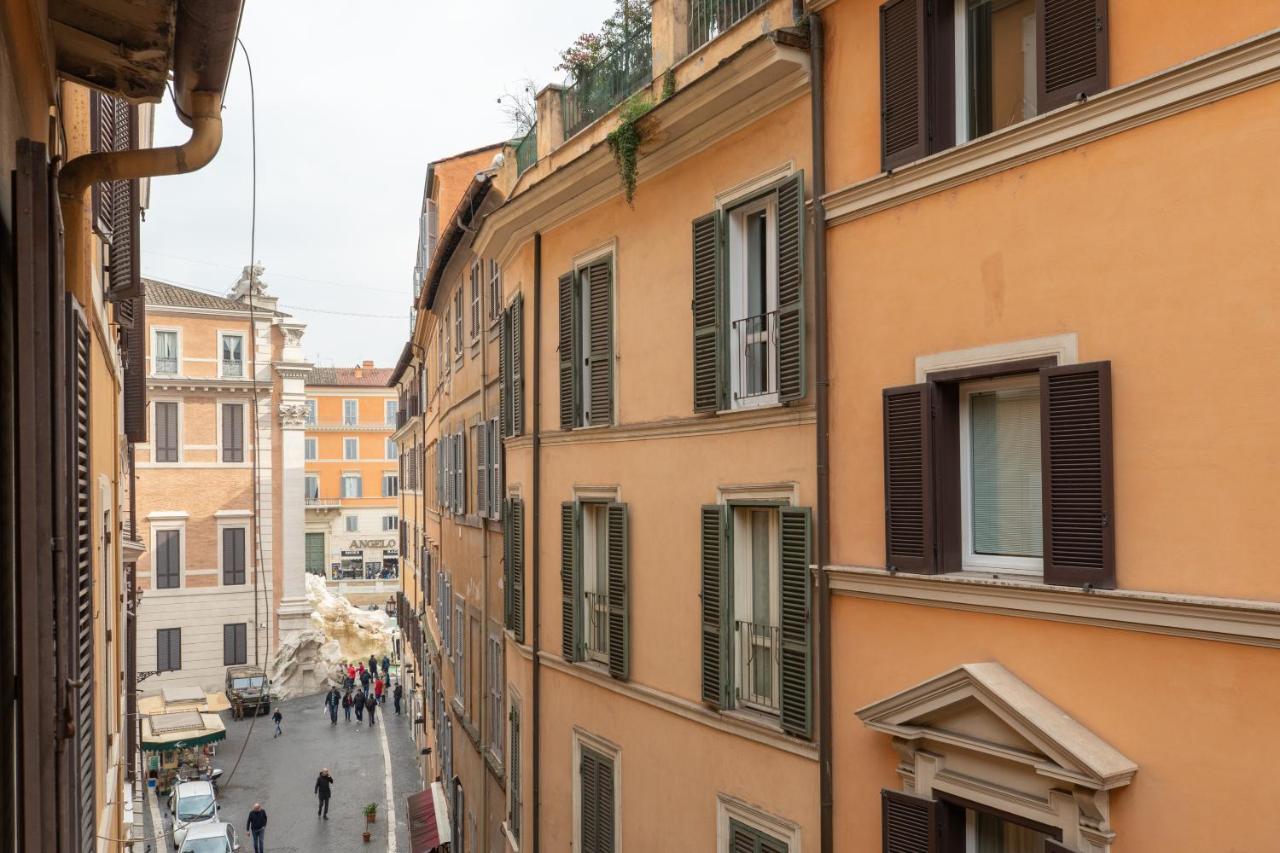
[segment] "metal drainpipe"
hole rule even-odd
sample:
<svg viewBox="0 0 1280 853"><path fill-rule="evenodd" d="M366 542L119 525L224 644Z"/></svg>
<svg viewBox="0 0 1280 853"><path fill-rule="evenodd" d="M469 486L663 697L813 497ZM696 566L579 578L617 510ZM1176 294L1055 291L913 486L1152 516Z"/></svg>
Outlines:
<svg viewBox="0 0 1280 853"><path fill-rule="evenodd" d="M830 616L830 588L825 569L830 560L830 496L827 271L825 207L822 198L825 193L824 35L821 14L814 12L808 18L811 65L811 120L814 215L815 226L814 267L816 394L816 463L818 502L818 691L820 707L818 718L820 789L820 836L822 853L833 851L832 704L831 699L832 670Z"/></svg>
<svg viewBox="0 0 1280 853"><path fill-rule="evenodd" d="M531 824L533 853L538 853L540 846L539 818L540 734L540 601L539 597L540 565L540 520L541 376L541 316L542 236L540 232L534 232L533 319L533 408L531 498L531 530L532 546L531 550L533 623L532 642L531 736L532 816Z"/></svg>

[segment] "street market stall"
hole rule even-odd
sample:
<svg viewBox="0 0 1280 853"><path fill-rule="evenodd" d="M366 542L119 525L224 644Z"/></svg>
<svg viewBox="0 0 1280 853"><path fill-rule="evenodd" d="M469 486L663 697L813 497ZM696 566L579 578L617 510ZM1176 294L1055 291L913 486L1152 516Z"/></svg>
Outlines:
<svg viewBox="0 0 1280 853"><path fill-rule="evenodd" d="M141 723L141 749L148 754L148 776L155 779L158 792L167 792L176 781L198 778L210 772L209 760L213 754L213 744L226 738L224 726L217 713L184 710L144 716Z"/></svg>

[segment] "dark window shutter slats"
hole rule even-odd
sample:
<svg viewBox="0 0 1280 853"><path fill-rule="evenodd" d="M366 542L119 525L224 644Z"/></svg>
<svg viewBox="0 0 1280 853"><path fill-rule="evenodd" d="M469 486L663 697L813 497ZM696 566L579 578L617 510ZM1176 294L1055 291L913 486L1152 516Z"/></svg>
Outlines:
<svg viewBox="0 0 1280 853"><path fill-rule="evenodd" d="M580 526L580 508L576 502L564 502L562 506L561 574L562 588L562 658L571 662L579 659L580 640L579 633L578 605L581 595L581 574L579 570L580 550L579 546Z"/></svg>
<svg viewBox="0 0 1280 853"><path fill-rule="evenodd" d="M783 730L800 737L810 738L812 727L811 643L810 628L811 584L809 578L811 559L811 513L809 508L785 507L780 510L780 623L781 648L780 661L780 719Z"/></svg>
<svg viewBox="0 0 1280 853"><path fill-rule="evenodd" d="M524 570L523 502L521 498L512 498L508 503L506 516L503 521L505 528L510 531L509 559L510 592L510 615L509 626L518 642L524 642Z"/></svg>
<svg viewBox="0 0 1280 853"><path fill-rule="evenodd" d="M777 369L779 400L785 402L803 398L806 391L804 284L805 276L805 196L803 172L799 172L785 181L777 190L778 225L777 234L778 330L778 364Z"/></svg>
<svg viewBox="0 0 1280 853"><path fill-rule="evenodd" d="M502 313L498 348L500 385L499 396L499 420L503 436L512 436L511 385L512 335L512 312L509 308Z"/></svg>
<svg viewBox="0 0 1280 853"><path fill-rule="evenodd" d="M1041 397L1043 534L1045 581L1053 584L1115 588L1115 566L1111 386L1109 361L1040 369Z"/></svg>
<svg viewBox="0 0 1280 853"><path fill-rule="evenodd" d="M474 434L476 437L474 453L476 458L476 500L477 504L476 512L483 517L490 515L490 503L488 469L489 462L488 455L488 444L485 424L482 423Z"/></svg>
<svg viewBox="0 0 1280 853"><path fill-rule="evenodd" d="M227 463L244 462L244 407L239 404L222 404L223 447L222 452L222 462Z"/></svg>
<svg viewBox="0 0 1280 853"><path fill-rule="evenodd" d="M735 821L730 821L730 853L758 853L757 837L754 831Z"/></svg>
<svg viewBox="0 0 1280 853"><path fill-rule="evenodd" d="M715 412L723 406L724 374L723 362L724 340L722 259L720 251L721 215L714 212L694 220L692 228L693 258L693 289L692 302L693 324L693 385L694 411Z"/></svg>
<svg viewBox="0 0 1280 853"><path fill-rule="evenodd" d="M883 393L885 505L887 566L891 570L933 574L936 567L933 488L930 385L920 384L887 389Z"/></svg>
<svg viewBox="0 0 1280 853"><path fill-rule="evenodd" d="M623 680L629 678L629 607L628 520L627 505L623 503L610 503L606 509L608 535L607 558L608 598L608 667L612 677Z"/></svg>
<svg viewBox="0 0 1280 853"><path fill-rule="evenodd" d="M933 800L887 789L882 791L882 853L938 853L936 804Z"/></svg>
<svg viewBox="0 0 1280 853"><path fill-rule="evenodd" d="M593 264L583 273L589 288L587 303L589 337L588 350L591 375L589 395L589 424L594 426L611 424L613 419L613 396L612 259L607 259Z"/></svg>
<svg viewBox="0 0 1280 853"><path fill-rule="evenodd" d="M224 528L222 532L223 556L223 585L238 585L246 583L246 541L244 528Z"/></svg>
<svg viewBox="0 0 1280 853"><path fill-rule="evenodd" d="M701 508L701 650L702 654L701 683L702 701L715 708L725 707L727 686L726 669L731 658L727 647L728 635L725 624L728 591L727 570L729 553L728 530L728 507L721 505L706 505Z"/></svg>
<svg viewBox="0 0 1280 853"><path fill-rule="evenodd" d="M583 747L580 761L581 809L581 822L580 833L583 852L596 851L600 820L600 806L598 798L599 768L592 751Z"/></svg>
<svg viewBox="0 0 1280 853"><path fill-rule="evenodd" d="M1051 839L1044 840L1043 853L1076 853L1072 849L1058 842Z"/></svg>
<svg viewBox="0 0 1280 853"><path fill-rule="evenodd" d="M1037 110L1044 112L1105 90L1108 85L1108 51L1107 0L1039 0L1036 17L1037 51L1040 61Z"/></svg>
<svg viewBox="0 0 1280 853"><path fill-rule="evenodd" d="M575 331L574 273L567 273L559 278L558 308L559 316L558 352L559 356L559 417L561 430L570 430L574 427L577 408L576 357L576 342L578 337Z"/></svg>
<svg viewBox="0 0 1280 853"><path fill-rule="evenodd" d="M133 324L128 334L126 353L126 362L123 381L123 417L126 436L131 443L142 443L147 441L146 384L146 335L145 298L140 294L125 302L120 302L117 306L131 305Z"/></svg>
<svg viewBox="0 0 1280 853"><path fill-rule="evenodd" d="M597 794L600 805L599 811L600 817L597 851L601 853L615 853L615 832L613 761L602 757L597 757Z"/></svg>
<svg viewBox="0 0 1280 853"><path fill-rule="evenodd" d="M925 0L890 0L880 7L881 53L882 167L887 170L923 157L928 152L925 8Z"/></svg>
<svg viewBox="0 0 1280 853"><path fill-rule="evenodd" d="M90 144L93 153L111 152L116 150L116 114L118 106L124 104L113 96L94 89L90 94ZM91 194L92 226L101 239L109 241L112 236L112 229L115 221L114 210L115 199L114 182L99 181L92 184Z"/></svg>
<svg viewBox="0 0 1280 853"><path fill-rule="evenodd" d="M96 759L94 705L94 655L91 476L90 467L90 335L85 316L73 296L66 294L67 389L68 421L70 427L67 475L69 479L67 493L70 497L70 557L75 580L74 657L75 700L74 721L80 837L79 850L96 851Z"/></svg>
<svg viewBox="0 0 1280 853"><path fill-rule="evenodd" d="M523 361L523 294L517 294L510 308L511 326L511 347L509 355L509 367L511 391L510 398L510 426L512 435L522 435L524 430Z"/></svg>

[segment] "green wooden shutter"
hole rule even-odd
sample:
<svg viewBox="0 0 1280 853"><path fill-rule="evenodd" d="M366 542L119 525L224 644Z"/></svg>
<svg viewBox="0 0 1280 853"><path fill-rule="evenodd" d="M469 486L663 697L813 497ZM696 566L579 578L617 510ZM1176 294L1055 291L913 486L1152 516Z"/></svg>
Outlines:
<svg viewBox="0 0 1280 853"><path fill-rule="evenodd" d="M723 314L723 268L720 249L723 218L717 211L693 220L693 261L693 385L694 411L715 412L725 405L724 356L725 324Z"/></svg>
<svg viewBox="0 0 1280 853"><path fill-rule="evenodd" d="M499 421L503 437L512 435L512 413L511 409L512 381L512 310L509 308L501 314L500 336L498 349L500 386L499 393Z"/></svg>
<svg viewBox="0 0 1280 853"><path fill-rule="evenodd" d="M804 284L805 278L805 200L803 172L798 172L780 185L777 190L778 216L777 251L778 311L778 367L777 371L779 400L785 402L804 398L806 391Z"/></svg>
<svg viewBox="0 0 1280 853"><path fill-rule="evenodd" d="M629 609L628 520L627 505L623 503L610 503L607 508L608 544L607 548L608 606L608 644L609 672L615 679L626 680L629 676Z"/></svg>
<svg viewBox="0 0 1280 853"><path fill-rule="evenodd" d="M511 628L517 641L523 643L525 639L524 628L524 570L523 502L521 498L513 498L510 503L505 523L509 524L511 535L510 557L511 601Z"/></svg>
<svg viewBox="0 0 1280 853"><path fill-rule="evenodd" d="M581 573L579 569L580 555L580 505L576 502L563 502L562 507L562 561L561 570L562 592L562 658L570 662L580 659L579 603L581 598Z"/></svg>
<svg viewBox="0 0 1280 853"><path fill-rule="evenodd" d="M514 624L512 571L513 565L513 546L511 526L512 513L511 508L512 499L507 498L501 524L503 540L503 577L504 627L511 630Z"/></svg>
<svg viewBox="0 0 1280 853"><path fill-rule="evenodd" d="M730 835L729 849L730 853L789 853L787 844L752 827L747 826L731 818L729 823Z"/></svg>
<svg viewBox="0 0 1280 853"><path fill-rule="evenodd" d="M476 459L476 513L483 518L490 515L490 503L488 468L489 462L488 458L487 423L481 422L474 432L475 442L474 454Z"/></svg>
<svg viewBox="0 0 1280 853"><path fill-rule="evenodd" d="M702 630L702 700L716 709L728 705L728 681L726 668L730 662L729 633L726 626L729 592L728 574L730 549L729 519L730 508L726 505L706 505L701 508L701 604Z"/></svg>
<svg viewBox="0 0 1280 853"><path fill-rule="evenodd" d="M520 838L520 824L521 810L520 806L521 774L520 762L521 754L520 727L520 714L518 706L512 705L509 713L510 725L510 755L508 761L509 796L508 811L508 828L518 842Z"/></svg>
<svg viewBox="0 0 1280 853"><path fill-rule="evenodd" d="M580 826L581 846L584 853L596 853L598 849L598 840L601 820L599 794L599 782L600 768L593 751L582 747L580 761L581 808L580 812L581 828Z"/></svg>
<svg viewBox="0 0 1280 853"><path fill-rule="evenodd" d="M594 263L584 271L584 282L589 288L588 298L584 300L588 312L589 334L588 350L590 371L589 408L588 423L593 426L612 424L613 418L613 320L612 316L613 290L612 259L608 258Z"/></svg>
<svg viewBox="0 0 1280 853"><path fill-rule="evenodd" d="M577 362L576 345L577 339L574 291L575 275L570 271L559 278L559 296L558 300L559 322L558 350L559 356L559 402L560 430L571 430L575 425L577 406Z"/></svg>
<svg viewBox="0 0 1280 853"><path fill-rule="evenodd" d="M523 363L523 294L517 294L510 308L511 330L509 361L510 387L510 426L512 435L522 435L524 424L523 380L524 376Z"/></svg>
<svg viewBox="0 0 1280 853"><path fill-rule="evenodd" d="M780 511L780 631L781 643L780 666L780 714L782 728L790 734L807 738L811 736L812 714L811 640L810 633L811 585L809 578L811 558L811 510L806 507L783 507Z"/></svg>

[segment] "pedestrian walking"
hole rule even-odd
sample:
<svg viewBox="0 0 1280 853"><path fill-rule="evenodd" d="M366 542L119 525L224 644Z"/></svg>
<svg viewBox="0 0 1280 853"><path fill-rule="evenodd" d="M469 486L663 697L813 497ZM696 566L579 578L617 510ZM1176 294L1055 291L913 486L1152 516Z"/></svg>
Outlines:
<svg viewBox="0 0 1280 853"><path fill-rule="evenodd" d="M330 691L326 696L325 705L329 712L332 727L337 725L338 708L341 700L336 687L332 687Z"/></svg>
<svg viewBox="0 0 1280 853"><path fill-rule="evenodd" d="M390 657L384 654L382 661L382 668L384 680L389 681L389 671L391 662Z"/></svg>
<svg viewBox="0 0 1280 853"><path fill-rule="evenodd" d="M275 734L273 735L273 739L282 735L282 730L281 725L283 717L282 712L277 708L273 714L272 719L275 724Z"/></svg>
<svg viewBox="0 0 1280 853"><path fill-rule="evenodd" d="M377 702L375 697L373 694L369 694L366 699L366 710L369 720L369 726L372 727L375 723L375 713L377 706Z"/></svg>
<svg viewBox="0 0 1280 853"><path fill-rule="evenodd" d="M362 691L357 690L353 699L353 704L358 724L363 720L363 715L365 704L365 696Z"/></svg>
<svg viewBox="0 0 1280 853"><path fill-rule="evenodd" d="M402 683L397 682L394 688L393 694L394 708L397 715L401 715L401 704L403 692Z"/></svg>
<svg viewBox="0 0 1280 853"><path fill-rule="evenodd" d="M378 668L378 663L375 655L371 654L368 662L370 671L372 675L376 675Z"/></svg>
<svg viewBox="0 0 1280 853"><path fill-rule="evenodd" d="M375 687L374 692L375 698L380 704L385 702L385 697L384 695L385 687L382 677L375 680Z"/></svg>
<svg viewBox="0 0 1280 853"><path fill-rule="evenodd" d="M362 680L364 675L366 671L363 661L361 661L358 666L358 668L354 676L358 680Z"/></svg>
<svg viewBox="0 0 1280 853"><path fill-rule="evenodd" d="M372 678L369 672L366 670L361 674L360 679L362 690L366 693L370 692L369 691Z"/></svg>
<svg viewBox="0 0 1280 853"><path fill-rule="evenodd" d="M342 705L344 712L345 720L348 724L351 720L352 712L352 696L349 688L344 694L342 700Z"/></svg>
<svg viewBox="0 0 1280 853"><path fill-rule="evenodd" d="M267 814L260 803L255 803L248 816L246 827L246 831L250 832L253 840L254 853L265 853L265 830L268 820Z"/></svg>
<svg viewBox="0 0 1280 853"><path fill-rule="evenodd" d="M326 821L328 818L328 810L331 793L331 787L334 781L328 768L323 768L320 773L315 784L314 791L318 798L318 808L317 815L322 816Z"/></svg>

